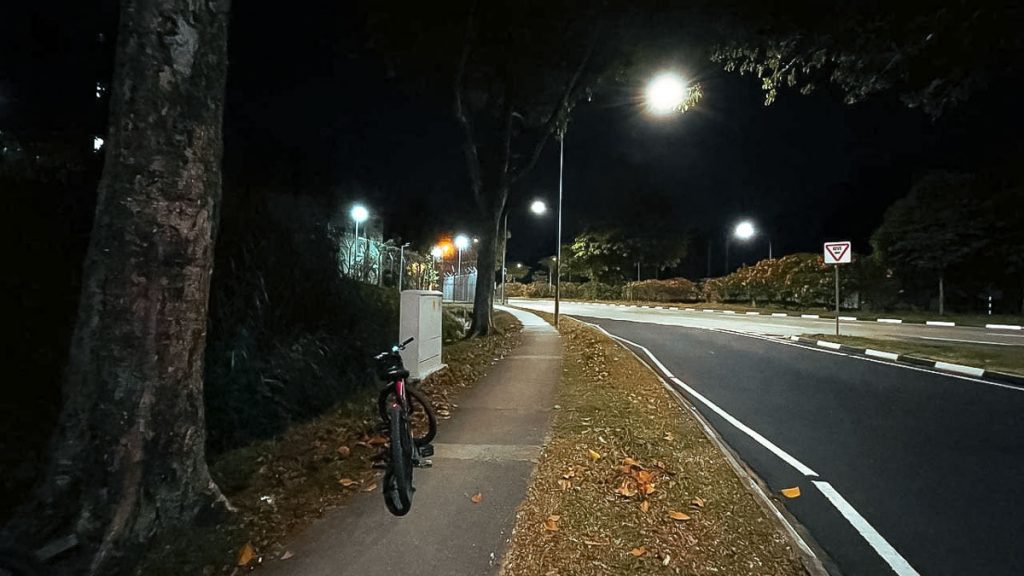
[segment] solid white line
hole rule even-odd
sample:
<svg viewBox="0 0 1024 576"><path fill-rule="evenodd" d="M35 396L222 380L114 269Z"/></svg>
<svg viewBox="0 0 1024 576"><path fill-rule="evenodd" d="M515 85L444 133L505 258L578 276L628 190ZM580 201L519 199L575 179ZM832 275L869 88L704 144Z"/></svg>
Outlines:
<svg viewBox="0 0 1024 576"><path fill-rule="evenodd" d="M901 319L879 318L878 317L877 322L881 323L902 324L903 320Z"/></svg>
<svg viewBox="0 0 1024 576"><path fill-rule="evenodd" d="M985 328L994 329L1019 330L1023 330L1021 325L993 324L986 324Z"/></svg>
<svg viewBox="0 0 1024 576"><path fill-rule="evenodd" d="M839 316L839 320L842 321L855 321L859 320L855 317L847 316Z"/></svg>
<svg viewBox="0 0 1024 576"><path fill-rule="evenodd" d="M866 349L865 353L866 355L875 357L882 358L889 360L894 361L898 360L898 354L889 352L873 350L874 349Z"/></svg>
<svg viewBox="0 0 1024 576"><path fill-rule="evenodd" d="M926 321L925 325L932 326L938 326L951 327L956 326L956 322L938 321Z"/></svg>
<svg viewBox="0 0 1024 576"><path fill-rule="evenodd" d="M939 369L946 370L964 374L976 377L982 377L985 371L984 369L952 363L937 361L934 368Z"/></svg>
<svg viewBox="0 0 1024 576"><path fill-rule="evenodd" d="M816 341L818 346L831 349L833 350L837 350L841 349L841 345L839 344L826 341L820 341Z"/></svg>
<svg viewBox="0 0 1024 576"><path fill-rule="evenodd" d="M785 313L772 313L771 316L774 317L786 317L789 316Z"/></svg>
<svg viewBox="0 0 1024 576"><path fill-rule="evenodd" d="M827 482L821 481L811 481L821 492L850 523L889 566L900 576L919 576L918 572L890 545L864 517Z"/></svg>
<svg viewBox="0 0 1024 576"><path fill-rule="evenodd" d="M810 319L819 319L821 315L813 314L801 314L801 318Z"/></svg>

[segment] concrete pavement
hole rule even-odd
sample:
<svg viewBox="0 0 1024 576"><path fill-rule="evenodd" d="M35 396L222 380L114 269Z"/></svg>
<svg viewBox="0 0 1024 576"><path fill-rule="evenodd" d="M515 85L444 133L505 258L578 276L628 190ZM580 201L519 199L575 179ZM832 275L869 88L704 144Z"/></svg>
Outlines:
<svg viewBox="0 0 1024 576"><path fill-rule="evenodd" d="M610 305L573 302L561 302L559 311L568 315L617 320L635 321L663 325L726 329L767 335L790 336L819 333L833 334L836 320L793 317L775 317L764 315L729 314L650 308L626 308ZM917 339L924 343L938 345L981 344L1024 347L1024 332L970 327L929 326L921 324L892 324L869 321L840 321L842 335L881 338L891 337ZM553 313L553 300L510 299L510 305Z"/></svg>
<svg viewBox="0 0 1024 576"><path fill-rule="evenodd" d="M561 371L561 342L556 331L534 314L506 308L524 325L523 342L457 401L459 405L451 420L442 422L435 443L434 468L415 470L413 510L401 519L387 513L379 490L354 496L348 505L330 512L286 545L293 556L287 560L271 560L260 571L267 576L400 576L408 574L496 575L514 523L516 508L525 497L529 480L549 429L550 414ZM469 499L479 492L483 499L477 504Z"/></svg>

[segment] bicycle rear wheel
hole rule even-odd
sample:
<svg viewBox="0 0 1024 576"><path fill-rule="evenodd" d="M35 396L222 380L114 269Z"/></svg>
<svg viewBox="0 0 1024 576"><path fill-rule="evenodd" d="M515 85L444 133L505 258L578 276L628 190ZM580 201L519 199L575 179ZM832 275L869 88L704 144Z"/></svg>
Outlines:
<svg viewBox="0 0 1024 576"><path fill-rule="evenodd" d="M409 406L409 420L414 443L418 447L428 444L435 438L437 431L437 416L429 400L422 392L406 383L406 393ZM381 418L386 426L390 423L388 412L390 406L397 403L395 396L395 386L392 382L381 390L378 400L378 409Z"/></svg>
<svg viewBox="0 0 1024 576"><path fill-rule="evenodd" d="M411 508L413 487L412 482L413 465L412 458L413 445L407 417L398 406L391 406L388 410L390 439L388 467L384 477L383 486L383 493L386 506L391 513L397 516L403 516L408 513Z"/></svg>

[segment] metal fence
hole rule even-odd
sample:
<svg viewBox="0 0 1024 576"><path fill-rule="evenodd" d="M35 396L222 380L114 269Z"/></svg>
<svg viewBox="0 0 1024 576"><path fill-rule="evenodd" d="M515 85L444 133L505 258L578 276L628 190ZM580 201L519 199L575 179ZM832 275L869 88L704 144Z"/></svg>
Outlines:
<svg viewBox="0 0 1024 576"><path fill-rule="evenodd" d="M471 270L460 275L446 274L443 280L443 299L446 301L467 302L473 300L476 291L477 275L476 270Z"/></svg>

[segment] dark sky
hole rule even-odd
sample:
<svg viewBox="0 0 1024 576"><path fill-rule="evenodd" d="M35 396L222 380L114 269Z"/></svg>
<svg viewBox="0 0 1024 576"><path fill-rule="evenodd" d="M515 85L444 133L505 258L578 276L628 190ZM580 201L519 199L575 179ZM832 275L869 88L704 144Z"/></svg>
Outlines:
<svg viewBox="0 0 1024 576"><path fill-rule="evenodd" d="M724 73L710 62L678 63L704 87L704 98L696 109L672 119L652 119L631 103L642 85L605 92L577 108L566 142L564 240L590 224L610 220L640 192L671 196L675 210L651 216L667 219L696 235L684 273L694 276L704 273L708 237L712 238L717 268L726 231L741 217L751 218L772 241L776 255L794 251L818 251L823 240L852 239L861 251L888 204L907 191L916 176L935 168L976 170L1020 147L1013 123L1022 91L1020 86L999 86L935 122L887 96L852 106L841 104L841 96L823 91L808 97L785 91L774 105L765 108L757 80ZM473 212L449 93L426 89L391 68L370 46L363 15L349 3L297 1L282 5L235 1L230 43L231 66L225 127L228 182L267 186L363 201L382 218L388 235L412 240L423 250L442 232L472 231ZM61 18L55 2L45 2L29 20L58 28L43 36L31 28L9 26L5 60L16 63L0 79L0 127L36 122L71 122L47 110L73 110L69 100L91 92L91 85L76 93L59 87L89 81L81 57L89 17L78 4L73 21ZM514 192L509 259L533 263L554 251L554 219L529 216L525 206L536 196L554 202L557 192L557 143L551 144L534 174ZM734 245L735 262L755 260L767 254L763 236L746 246ZM110 29L111 1L95 15L95 29ZM438 74L445 74L454 62L442 62ZM45 103L30 96L47 93ZM88 64L102 74L104 65Z"/></svg>

